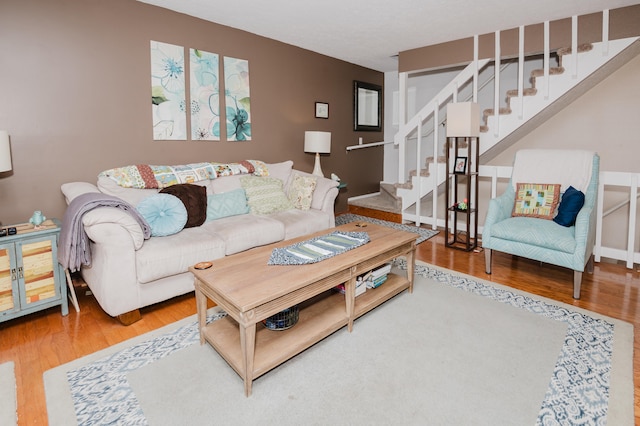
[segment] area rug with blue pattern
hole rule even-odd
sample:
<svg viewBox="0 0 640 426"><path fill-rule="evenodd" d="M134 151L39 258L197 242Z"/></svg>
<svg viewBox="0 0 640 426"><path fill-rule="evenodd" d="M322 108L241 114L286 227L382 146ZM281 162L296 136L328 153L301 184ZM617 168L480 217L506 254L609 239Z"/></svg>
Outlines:
<svg viewBox="0 0 640 426"><path fill-rule="evenodd" d="M245 425L352 424L603 425L633 425L633 326L627 323L456 272L417 261L413 294L404 292L355 321L351 334L344 328L255 380L251 397L244 397L242 378L207 344L201 345L195 316L56 368L44 373L49 424L110 424L133 425L208 424ZM207 321L215 321L226 314L214 307ZM394 266L395 274L407 269L402 258Z"/></svg>

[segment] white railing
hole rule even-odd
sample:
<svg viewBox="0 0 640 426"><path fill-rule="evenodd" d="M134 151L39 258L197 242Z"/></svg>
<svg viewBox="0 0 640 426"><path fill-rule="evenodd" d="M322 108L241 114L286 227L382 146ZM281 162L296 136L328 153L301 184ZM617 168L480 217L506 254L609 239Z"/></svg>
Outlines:
<svg viewBox="0 0 640 426"><path fill-rule="evenodd" d="M524 111L524 84L525 76L524 27L520 27L518 32L519 44L518 60L513 64L518 67L516 79L518 96L515 105L510 106L515 109L513 117L498 126L502 99L500 78L506 78L501 74L500 32L495 32L495 58L478 60L478 37L474 36L474 60L435 96L414 116L408 120L405 114L409 73L400 73L399 112L400 129L394 138L394 144L398 146L398 184L410 181L411 177L407 171L408 166L415 163L416 177L413 181L413 189L403 189L403 210L407 206L416 205L416 215L402 213L404 218L410 221L413 215L417 224L426 223L435 227L438 198L434 196L446 177L434 166L430 179L422 179L420 171L426 164L426 158L431 157L437 162L442 144L439 124L446 121L446 115L441 113L449 102L457 102L459 96L478 102L479 72L494 63L495 68L490 79L494 85L492 92L483 99L493 111L494 116L488 119L489 131L481 133L479 152L481 156L528 120L554 101L558 96L578 83L588 72L580 73L580 79L573 78L574 83L558 83L552 95L550 95L550 26L548 20L544 25L543 74L536 82L536 86L545 99L529 102L527 112ZM577 62L578 40L578 19L572 19L571 55L564 56L566 62L565 67L571 69L571 76L578 74L578 67L588 69ZM432 205L431 217L420 214L420 200L431 193ZM603 57L610 59L618 53L609 52L609 41L603 31ZM608 27L609 15L606 9L603 13L603 27ZM424 127L428 122L433 128ZM467 91L471 85L471 96ZM432 149L428 144L433 141ZM412 145L408 150L409 141Z"/></svg>
<svg viewBox="0 0 640 426"><path fill-rule="evenodd" d="M594 260L599 263L602 257L626 262L626 267L632 269L635 264L640 264L640 247L636 250L636 229L638 229L638 199L640 195L639 187L640 181L640 173L600 171L599 177L598 196L596 210L596 237L594 249ZM626 227L628 231L624 249L604 246L602 240L604 220L609 214L628 206L626 223L620 221L607 226L615 226ZM491 186L491 198L497 197L498 181L506 182L510 179L512 168L505 166L488 166L484 165L479 167L479 175L483 181L489 181ZM628 188L628 197L605 210L605 200L607 193L607 187L613 191L612 187L619 188ZM488 205L488 199L480 201L480 205ZM444 220L438 220L440 226L444 227ZM479 233L482 234L483 227L479 226ZM462 225L458 223L458 229Z"/></svg>
<svg viewBox="0 0 640 426"><path fill-rule="evenodd" d="M594 254L596 261L600 261L601 256L617 260L625 261L627 268L632 269L634 263L640 263L640 252L635 251L635 245L637 218L637 202L639 195L638 187L640 180L640 173L611 172L605 171L600 173L600 178L598 192L598 203L597 210L598 222L596 232L596 243ZM612 248L602 246L603 218L627 205L629 206L627 227L628 231L626 249ZM629 198L622 201L605 211L604 210L604 204L605 192L607 187L621 187L628 188L629 194Z"/></svg>
<svg viewBox="0 0 640 426"><path fill-rule="evenodd" d="M477 71L484 68L490 61L488 58L471 63L462 71L435 96L419 111L411 119L401 126L399 130L394 137L394 143L399 146L400 154L398 172L398 182L405 182L407 178L405 163L406 159L404 154L406 141L408 137L422 127L425 121L434 115L434 114L441 106L453 101L457 101L458 89L469 81L473 81L474 88L477 84ZM406 83L401 85L400 96L400 102L401 120L405 121L402 116L403 106L406 102L402 88L406 87ZM400 79L401 83L406 80L406 73L401 73ZM434 143L434 158L437 158L437 143Z"/></svg>

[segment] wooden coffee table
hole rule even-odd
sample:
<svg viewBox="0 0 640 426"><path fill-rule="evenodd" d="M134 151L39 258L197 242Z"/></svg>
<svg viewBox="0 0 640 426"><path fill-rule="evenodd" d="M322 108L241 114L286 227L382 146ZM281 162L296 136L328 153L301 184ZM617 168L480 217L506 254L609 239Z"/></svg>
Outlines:
<svg viewBox="0 0 640 426"><path fill-rule="evenodd" d="M351 223L336 228L250 250L213 261L211 268L203 270L189 268L195 277L195 288L201 343L208 342L244 380L245 396L250 395L253 380L346 325L351 332L355 319L406 289L412 293L417 234L368 223L363 228ZM367 232L371 241L365 245L317 263L306 265L284 266L267 264L273 248L286 246L318 236L327 234L336 230L359 232ZM389 274L387 281L377 289L369 289L362 295L355 297L355 285L357 277L399 256L405 256L408 264L406 276ZM294 305L300 305L299 322L288 330L272 331L261 324L263 320ZM206 324L207 299L213 301L229 314L225 318ZM333 287L345 283L345 294L332 291Z"/></svg>

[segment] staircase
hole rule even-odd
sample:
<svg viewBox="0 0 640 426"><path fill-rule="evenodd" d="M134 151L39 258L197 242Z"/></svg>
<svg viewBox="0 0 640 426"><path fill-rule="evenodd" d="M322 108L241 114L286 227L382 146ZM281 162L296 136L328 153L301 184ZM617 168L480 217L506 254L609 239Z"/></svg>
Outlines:
<svg viewBox="0 0 640 426"><path fill-rule="evenodd" d="M622 53L633 43L638 43L638 37L588 45L576 46L577 55L573 54L572 48L557 50L558 66L532 71L529 79L530 87L519 89L506 91L506 106L499 106L497 116L494 108L487 108L482 111L484 123L481 127L480 146L481 162L485 163L566 106L577 97L595 85L620 66L628 61ZM405 182L393 184L381 183L381 192L374 197L362 198L349 203L373 208L377 205L383 205L385 211L402 212L402 221L436 224L432 214L437 210L432 196L421 203L416 202L434 191L445 181L444 144L437 144L434 150L438 160L434 162L434 155L428 156L421 167L419 174L415 169L409 172L409 179ZM399 131L405 140L410 131L408 128L420 126L429 104L438 104L436 99L442 99L446 94L440 93ZM433 126L434 142L437 137L438 129ZM442 123L446 120L434 117L434 122ZM465 69L460 74L469 74L469 69ZM400 138L396 137L396 145ZM436 116L438 112L431 112Z"/></svg>

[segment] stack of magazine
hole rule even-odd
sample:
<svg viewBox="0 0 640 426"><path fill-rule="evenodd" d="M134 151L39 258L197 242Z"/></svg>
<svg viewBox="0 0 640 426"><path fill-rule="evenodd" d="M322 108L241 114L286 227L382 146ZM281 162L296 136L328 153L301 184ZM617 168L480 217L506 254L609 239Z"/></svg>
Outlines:
<svg viewBox="0 0 640 426"><path fill-rule="evenodd" d="M385 282L391 269L391 263L387 263L361 276L357 277L355 292L355 296L362 294L369 288L377 288ZM345 293L345 287L343 283L335 287L336 290L343 294Z"/></svg>
<svg viewBox="0 0 640 426"><path fill-rule="evenodd" d="M365 292L367 288L366 284L363 280L362 277L358 277L357 279L355 291L355 295L356 297ZM343 294L345 294L345 287L343 283L339 285L334 288L339 292Z"/></svg>
<svg viewBox="0 0 640 426"><path fill-rule="evenodd" d="M387 263L373 270L366 274L363 278L367 288L376 288L383 284L387 279L388 274L391 269L391 263Z"/></svg>

